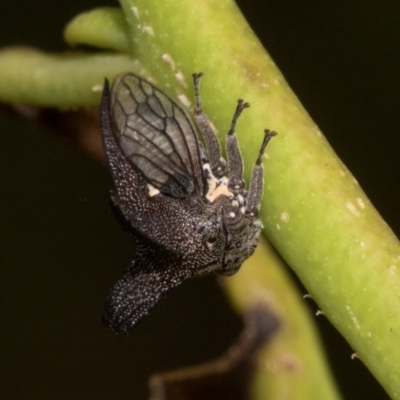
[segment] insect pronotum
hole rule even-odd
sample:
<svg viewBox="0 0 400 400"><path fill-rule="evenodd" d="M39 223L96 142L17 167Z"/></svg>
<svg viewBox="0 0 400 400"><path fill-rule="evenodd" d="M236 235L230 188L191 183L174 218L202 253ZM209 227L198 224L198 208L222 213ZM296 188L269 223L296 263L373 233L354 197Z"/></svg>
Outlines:
<svg viewBox="0 0 400 400"><path fill-rule="evenodd" d="M105 82L101 106L101 122L104 147L114 183L111 200L115 212L125 228L130 231L136 246L135 256L130 267L117 282L109 294L103 319L105 323L117 333L128 333L168 291L187 279L210 274L233 275L253 252L258 242L262 224L257 218L263 187L262 157L269 140L277 133L266 130L259 153L254 166L248 192L242 177L243 163L235 132L237 119L248 104L239 99L226 140L227 163L222 159L220 145L212 127L202 109L199 92L199 84L202 74L194 74L195 102L195 119L202 135L203 144L199 139L191 120L178 104L150 83L131 73L124 73L117 76L110 91L108 81Z"/></svg>

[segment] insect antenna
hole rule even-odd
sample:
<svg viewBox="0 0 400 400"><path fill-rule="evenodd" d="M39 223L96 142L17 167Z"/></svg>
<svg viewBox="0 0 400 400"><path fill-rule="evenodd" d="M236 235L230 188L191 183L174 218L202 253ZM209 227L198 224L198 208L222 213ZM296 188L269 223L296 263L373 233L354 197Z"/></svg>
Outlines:
<svg viewBox="0 0 400 400"><path fill-rule="evenodd" d="M257 216L262 195L263 189L263 173L262 158L266 147L272 137L277 135L277 133L273 131L266 129L264 137L259 153L258 157L252 171L251 179L247 198L246 211L246 215L253 217Z"/></svg>
<svg viewBox="0 0 400 400"><path fill-rule="evenodd" d="M204 73L193 73L195 101L196 104L195 109L195 118L202 134L205 143L207 155L210 164L211 170L215 177L220 178L226 173L226 163L221 154L221 150L219 142L214 130L202 109L199 90L200 80Z"/></svg>
<svg viewBox="0 0 400 400"><path fill-rule="evenodd" d="M238 118L244 109L250 107L249 104L240 99L239 99L232 121L230 129L227 136L226 143L226 150L228 162L228 168L229 174L228 187L230 191L236 194L243 194L245 187L245 182L242 177L243 173L243 163L241 155L240 150L235 132L235 128L237 123Z"/></svg>

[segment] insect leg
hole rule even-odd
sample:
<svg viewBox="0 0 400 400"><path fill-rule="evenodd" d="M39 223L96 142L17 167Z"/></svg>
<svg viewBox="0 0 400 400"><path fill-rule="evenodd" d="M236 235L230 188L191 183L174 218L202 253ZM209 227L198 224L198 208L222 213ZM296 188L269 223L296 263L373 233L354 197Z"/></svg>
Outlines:
<svg viewBox="0 0 400 400"><path fill-rule="evenodd" d="M204 113L202 107L200 99L199 88L200 79L203 74L199 73L193 74L195 98L196 105L195 110L195 118L197 122L204 139L206 147L208 159L210 163L211 170L215 177L220 178L225 174L226 170L226 161L222 158L221 153L220 145L215 133L208 119Z"/></svg>
<svg viewBox="0 0 400 400"><path fill-rule="evenodd" d="M228 164L229 178L228 183L228 187L230 191L236 194L243 194L245 187L245 182L242 177L243 173L243 161L241 155L240 150L235 132L237 120L244 108L251 106L247 103L246 103L239 99L232 121L230 129L227 136L226 143L226 149Z"/></svg>
<svg viewBox="0 0 400 400"><path fill-rule="evenodd" d="M268 143L272 137L277 135L277 133L269 130L265 130L265 134L258 157L255 164L253 168L247 200L246 205L246 215L253 217L257 216L262 195L263 189L263 174L262 157L264 153L266 147Z"/></svg>

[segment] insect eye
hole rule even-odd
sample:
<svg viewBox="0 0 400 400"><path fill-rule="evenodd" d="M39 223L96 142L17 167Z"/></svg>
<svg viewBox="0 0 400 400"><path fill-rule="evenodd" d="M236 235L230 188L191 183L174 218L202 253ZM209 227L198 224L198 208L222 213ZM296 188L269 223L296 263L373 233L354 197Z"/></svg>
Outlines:
<svg viewBox="0 0 400 400"><path fill-rule="evenodd" d="M222 215L223 221L225 226L228 231L235 231L240 229L245 223L246 222L244 214L238 209L238 207L230 205L227 205L223 207L222 211Z"/></svg>
<svg viewBox="0 0 400 400"><path fill-rule="evenodd" d="M214 244L217 240L217 238L213 236L212 236L208 238L207 241L208 244Z"/></svg>

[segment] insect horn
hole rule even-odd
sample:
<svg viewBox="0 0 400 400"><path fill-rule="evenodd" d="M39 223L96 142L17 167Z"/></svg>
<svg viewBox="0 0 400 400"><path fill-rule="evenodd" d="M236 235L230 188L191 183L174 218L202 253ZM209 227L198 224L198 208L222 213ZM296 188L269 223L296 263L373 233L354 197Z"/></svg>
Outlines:
<svg viewBox="0 0 400 400"><path fill-rule="evenodd" d="M212 126L202 109L199 90L200 80L204 73L193 73L195 101L196 102L195 111L195 118L203 136L212 173L215 177L220 178L226 173L226 162L221 155L221 148L217 137Z"/></svg>
<svg viewBox="0 0 400 400"><path fill-rule="evenodd" d="M229 130L226 141L226 148L228 163L228 169L229 173L228 182L228 187L230 191L236 194L243 194L245 187L245 182L242 177L243 173L243 163L241 154L237 139L235 132L235 128L239 117L242 111L246 108L250 107L250 105L242 100L239 99L232 121L230 130Z"/></svg>
<svg viewBox="0 0 400 400"><path fill-rule="evenodd" d="M273 131L266 129L264 137L259 153L258 157L252 171L251 179L247 199L246 211L246 215L253 217L257 216L262 195L263 189L263 173L262 158L266 147L272 137L277 135L277 133Z"/></svg>

